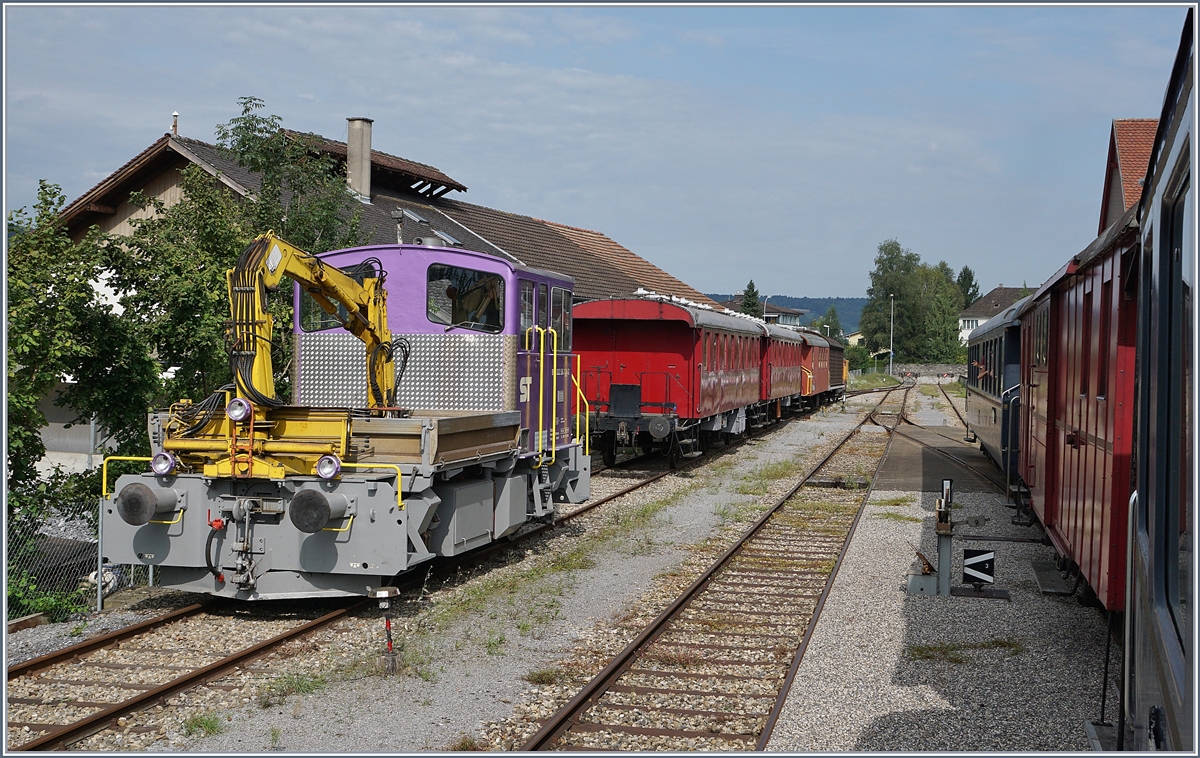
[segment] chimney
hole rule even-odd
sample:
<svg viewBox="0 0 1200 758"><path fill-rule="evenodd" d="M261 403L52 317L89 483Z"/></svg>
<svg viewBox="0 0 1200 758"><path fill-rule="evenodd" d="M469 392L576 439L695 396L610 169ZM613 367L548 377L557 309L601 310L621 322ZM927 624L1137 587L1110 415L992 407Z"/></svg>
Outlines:
<svg viewBox="0 0 1200 758"><path fill-rule="evenodd" d="M178 136L178 122L179 114L176 110L173 114L172 136Z"/></svg>
<svg viewBox="0 0 1200 758"><path fill-rule="evenodd" d="M348 119L347 159L347 180L349 187L363 198L365 202L370 202L371 192L371 133L373 120L365 117L352 117Z"/></svg>

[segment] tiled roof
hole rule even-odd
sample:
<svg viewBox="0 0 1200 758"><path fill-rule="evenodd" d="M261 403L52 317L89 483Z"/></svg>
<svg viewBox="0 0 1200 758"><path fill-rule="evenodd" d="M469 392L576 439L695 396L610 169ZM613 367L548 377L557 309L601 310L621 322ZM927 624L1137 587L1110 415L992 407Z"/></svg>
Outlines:
<svg viewBox="0 0 1200 758"><path fill-rule="evenodd" d="M717 305L708 297L599 232L564 225L553 222L543 222L616 268L627 273L643 288L661 294L673 295L711 306Z"/></svg>
<svg viewBox="0 0 1200 758"><path fill-rule="evenodd" d="M960 313L960 318L966 318L987 320L1019 300L1029 292L1026 288L1008 287L999 286L982 296L974 303Z"/></svg>
<svg viewBox="0 0 1200 758"><path fill-rule="evenodd" d="M377 181L377 170L382 169L399 174L399 184L420 193L435 197L452 190L464 191L468 188L434 167L372 149L372 181ZM288 131L289 133L313 138L320 149L341 159L345 159L347 155L347 143L327 139L315 134Z"/></svg>
<svg viewBox="0 0 1200 758"><path fill-rule="evenodd" d="M715 306L711 299L600 233L454 200L417 192L406 179L415 176L443 188L467 189L436 169L373 150L373 203L361 205L362 223L370 244L395 244L397 225L390 212L408 208L430 223L428 227L408 221L403 229L404 244L432 230L448 233L466 248L513 260L522 265L567 274L576 280L575 296L590 299L633 294L639 287ZM201 165L239 193L256 192L260 178L223 155L217 146L202 141L167 134L65 209L63 215L71 227L89 221L98 211L88 211L89 204L117 205L164 167L184 159ZM345 155L345 144L319 138L321 146L336 155ZM402 173L401 182L376 182L380 169Z"/></svg>
<svg viewBox="0 0 1200 758"><path fill-rule="evenodd" d="M765 302L764 313L770 313L794 315L801 316L809 312L804 309L795 309L770 303L769 300ZM718 303L721 307L740 312L742 301L740 297L736 298Z"/></svg>
<svg viewBox="0 0 1200 758"><path fill-rule="evenodd" d="M1113 138L1115 142L1124 199L1124 210L1128 210L1140 200L1142 189L1140 182L1145 176L1157 129L1158 119L1113 119Z"/></svg>

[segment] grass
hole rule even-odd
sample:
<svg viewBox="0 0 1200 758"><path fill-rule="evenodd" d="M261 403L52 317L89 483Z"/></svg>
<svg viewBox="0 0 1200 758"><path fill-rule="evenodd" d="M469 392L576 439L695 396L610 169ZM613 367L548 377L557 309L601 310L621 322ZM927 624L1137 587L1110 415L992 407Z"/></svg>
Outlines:
<svg viewBox="0 0 1200 758"><path fill-rule="evenodd" d="M458 738L447 745L447 750L454 752L483 751L487 749L486 743L482 743L473 736L469 735L463 735Z"/></svg>
<svg viewBox="0 0 1200 758"><path fill-rule="evenodd" d="M920 384L918 387L918 391L923 395L927 397L934 398L938 397L942 394L935 384Z"/></svg>
<svg viewBox="0 0 1200 758"><path fill-rule="evenodd" d="M72 628L68 634L72 637L80 637L87 628L87 621L82 621L77 625Z"/></svg>
<svg viewBox="0 0 1200 758"><path fill-rule="evenodd" d="M259 703L261 707L266 708L284 701L287 696L295 694L311 694L327 686L327 678L323 675L317 675L300 672L290 672L282 675L259 693Z"/></svg>
<svg viewBox="0 0 1200 758"><path fill-rule="evenodd" d="M921 523L922 519L917 517L909 516L893 512L885 512L881 513L875 514L871 518L878 519L916 523Z"/></svg>
<svg viewBox="0 0 1200 758"><path fill-rule="evenodd" d="M269 728L269 745L271 750L277 750L279 746L282 734L282 731L279 727L273 726Z"/></svg>
<svg viewBox="0 0 1200 758"><path fill-rule="evenodd" d="M556 667L549 667L547 668L533 670L525 674L522 679L532 684L539 685L553 685L565 680L568 676L566 672Z"/></svg>
<svg viewBox="0 0 1200 758"><path fill-rule="evenodd" d="M894 377L881 373L873 373L856 376L851 376L849 379L848 389L852 390L873 389L888 386L898 385L900 381Z"/></svg>
<svg viewBox="0 0 1200 758"><path fill-rule="evenodd" d="M760 495L766 494L772 482L797 475L801 470L801 463L792 459L786 459L764 465L746 475L736 489L739 494Z"/></svg>
<svg viewBox="0 0 1200 758"><path fill-rule="evenodd" d="M489 631L485 645L488 655L503 655L503 646L506 640L504 633L497 633Z"/></svg>
<svg viewBox="0 0 1200 758"><path fill-rule="evenodd" d="M919 660L928 660L960 664L966 663L967 659L962 653L969 650L1002 650L1012 657L1025 651L1024 645L1018 640L1014 638L998 638L972 643L940 643L929 645L909 645L907 652L910 659Z"/></svg>
<svg viewBox="0 0 1200 758"><path fill-rule="evenodd" d="M895 507L913 505L914 499L910 496L894 496L894 497L872 500L870 504L882 507Z"/></svg>
<svg viewBox="0 0 1200 758"><path fill-rule="evenodd" d="M212 736L221 733L224 727L221 719L216 713L194 714L182 722L185 733L189 736Z"/></svg>
<svg viewBox="0 0 1200 758"><path fill-rule="evenodd" d="M953 397L966 398L966 387L960 382L954 382L952 383L942 385L944 390Z"/></svg>
<svg viewBox="0 0 1200 758"><path fill-rule="evenodd" d="M678 649L663 647L654 647L644 654L643 659L648 662L660 665L687 668L701 664L703 659L696 650L685 648Z"/></svg>

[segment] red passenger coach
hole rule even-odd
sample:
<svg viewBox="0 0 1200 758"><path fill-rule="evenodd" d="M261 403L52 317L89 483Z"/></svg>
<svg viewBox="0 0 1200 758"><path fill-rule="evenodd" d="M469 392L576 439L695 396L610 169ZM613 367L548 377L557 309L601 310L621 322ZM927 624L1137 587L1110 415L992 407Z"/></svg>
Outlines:
<svg viewBox="0 0 1200 758"><path fill-rule="evenodd" d="M1060 556L1074 562L1104 607L1112 611L1124 608L1128 501L1130 496L1137 302L1137 284L1129 277L1138 242L1136 206L1042 286L1021 312L1021 397L1025 407L1021 417L1020 472L1030 491L1031 503Z"/></svg>
<svg viewBox="0 0 1200 758"><path fill-rule="evenodd" d="M802 364L802 356L806 347L805 336L798 332L768 323L765 327L766 334L762 341L763 354L761 361L763 367L761 401L776 402L776 416L783 400L798 395L803 395L810 383L806 381L805 373Z"/></svg>
<svg viewBox="0 0 1200 758"><path fill-rule="evenodd" d="M574 350L581 356L580 383L591 412L591 431L608 464L614 463L617 447L637 446L646 451L658 448L675 460L681 455L697 454L720 436L742 434L748 425L759 426L803 407L815 407L840 395L844 387L843 351L815 333L784 328L746 316L723 313L692 303L663 297L595 300L574 306ZM830 362L836 362L837 376L830 380Z"/></svg>

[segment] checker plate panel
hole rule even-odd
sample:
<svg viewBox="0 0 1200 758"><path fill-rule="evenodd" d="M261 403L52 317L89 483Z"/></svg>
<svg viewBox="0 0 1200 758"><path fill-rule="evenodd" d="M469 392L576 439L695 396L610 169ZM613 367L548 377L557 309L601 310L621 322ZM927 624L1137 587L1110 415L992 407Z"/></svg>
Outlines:
<svg viewBox="0 0 1200 758"><path fill-rule="evenodd" d="M517 339L516 335L448 334L444 335L402 335L411 345L409 364L397 393L397 404L404 408L436 410L516 411L516 377ZM324 407L367 407L365 352L362 342L349 333L315 332L298 335L296 402L301 405Z"/></svg>

